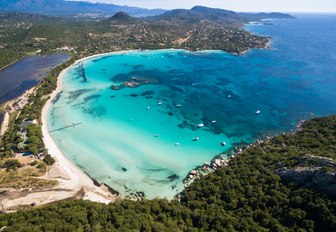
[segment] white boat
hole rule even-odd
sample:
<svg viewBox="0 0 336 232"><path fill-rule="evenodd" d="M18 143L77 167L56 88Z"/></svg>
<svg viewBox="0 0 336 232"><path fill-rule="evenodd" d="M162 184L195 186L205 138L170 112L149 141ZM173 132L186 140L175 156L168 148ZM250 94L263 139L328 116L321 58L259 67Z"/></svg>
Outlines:
<svg viewBox="0 0 336 232"><path fill-rule="evenodd" d="M231 98L231 95L230 94L226 97Z"/></svg>
<svg viewBox="0 0 336 232"><path fill-rule="evenodd" d="M201 123L196 126L199 128L201 128L205 126L203 125L205 124Z"/></svg>
<svg viewBox="0 0 336 232"><path fill-rule="evenodd" d="M176 107L182 107L182 105L180 104L176 104Z"/></svg>
<svg viewBox="0 0 336 232"><path fill-rule="evenodd" d="M220 143L222 146L226 146L226 142L225 141Z"/></svg>
<svg viewBox="0 0 336 232"><path fill-rule="evenodd" d="M258 110L257 109L256 114L260 114L261 112L262 111Z"/></svg>
<svg viewBox="0 0 336 232"><path fill-rule="evenodd" d="M149 106L145 109L149 110L150 108L150 106Z"/></svg>
<svg viewBox="0 0 336 232"><path fill-rule="evenodd" d="M176 144L175 142L175 146L179 146L181 144L177 142Z"/></svg>
<svg viewBox="0 0 336 232"><path fill-rule="evenodd" d="M162 105L162 101L158 101L158 105Z"/></svg>
<svg viewBox="0 0 336 232"><path fill-rule="evenodd" d="M200 139L197 137L195 137L191 140L194 141L198 141Z"/></svg>
<svg viewBox="0 0 336 232"><path fill-rule="evenodd" d="M215 124L216 122L216 120L211 121L212 124Z"/></svg>

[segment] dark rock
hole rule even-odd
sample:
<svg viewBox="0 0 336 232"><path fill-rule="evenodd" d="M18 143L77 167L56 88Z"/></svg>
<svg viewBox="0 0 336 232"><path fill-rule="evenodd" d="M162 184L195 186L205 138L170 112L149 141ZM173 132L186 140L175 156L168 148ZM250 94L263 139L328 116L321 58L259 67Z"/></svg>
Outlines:
<svg viewBox="0 0 336 232"><path fill-rule="evenodd" d="M336 162L329 158L325 157L309 155L305 155L300 157L297 162L297 166L292 168L283 167L276 170L276 172L281 178L285 182L293 182L300 187L304 187L322 192L333 197L336 197Z"/></svg>

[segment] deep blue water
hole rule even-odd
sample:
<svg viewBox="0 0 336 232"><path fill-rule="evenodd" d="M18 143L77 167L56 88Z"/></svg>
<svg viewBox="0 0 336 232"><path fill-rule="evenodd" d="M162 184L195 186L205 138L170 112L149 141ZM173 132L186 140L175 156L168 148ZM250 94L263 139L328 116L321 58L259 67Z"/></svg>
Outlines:
<svg viewBox="0 0 336 232"><path fill-rule="evenodd" d="M32 56L24 58L0 71L0 105L5 102L9 100L13 99L19 96L28 89L29 89L36 85L45 77L49 70L58 65L62 63L69 58L69 54L53 54L55 55L41 56Z"/></svg>
<svg viewBox="0 0 336 232"><path fill-rule="evenodd" d="M58 65L62 63L69 58L69 54L53 54L55 55L41 56L32 56L24 58L0 71L0 105L19 96L29 89L35 86L45 77L49 70ZM4 113L0 112L0 127L2 122Z"/></svg>
<svg viewBox="0 0 336 232"><path fill-rule="evenodd" d="M267 50L254 50L242 56L235 56L221 51L190 52L179 50L138 51L121 54L105 55L83 61L84 72L78 65L68 70L63 80L63 92L58 96L49 112L49 127L56 142L65 154L99 182L105 182L125 196L135 191L144 191L147 198L162 197L171 198L183 188L182 180L191 169L208 161L213 157L240 143L249 143L265 135L273 135L293 129L299 120L336 113L336 45L336 15L298 15L297 19L272 20L274 25L249 25L245 27L257 34L272 36L272 48ZM122 82L138 80L144 84L134 88L122 87ZM75 123L83 123L73 128L62 130L57 129ZM111 89L112 84L121 86L120 90ZM219 146L221 141L228 142L226 147ZM205 124L203 128L196 128L199 123ZM191 140L195 137L200 137L197 142Z"/></svg>

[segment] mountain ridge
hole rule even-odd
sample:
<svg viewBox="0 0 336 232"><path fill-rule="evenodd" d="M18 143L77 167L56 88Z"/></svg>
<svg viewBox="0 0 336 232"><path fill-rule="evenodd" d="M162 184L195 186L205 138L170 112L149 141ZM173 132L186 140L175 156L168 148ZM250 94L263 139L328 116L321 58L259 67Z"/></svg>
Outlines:
<svg viewBox="0 0 336 232"><path fill-rule="evenodd" d="M124 6L117 5L113 4L99 3L95 3L80 1L54 0L4 0L0 2L0 12L8 12L15 11L25 13L45 14L46 15L66 17L80 16L101 17L109 17L120 11L123 11L133 16L150 16L160 14L166 11L162 9L148 9L136 7Z"/></svg>
<svg viewBox="0 0 336 232"><path fill-rule="evenodd" d="M150 9L144 8L103 3L94 3L83 1L55 0L2 0L0 3L0 13L7 12L16 12L38 14L61 17L90 17L94 18L103 17L110 17L119 12L124 12L133 17L143 16L153 17L151 18L156 19L156 15L158 19L168 19L172 17L191 22L194 21L199 21L205 18L209 19L212 21L217 21L221 22L224 21L233 23L239 21L244 21L259 20L265 18L293 18L293 16L286 14L273 12L271 13L238 13L233 11L196 5L190 9L175 9L171 10L157 9Z"/></svg>
<svg viewBox="0 0 336 232"><path fill-rule="evenodd" d="M289 14L279 13L239 13L223 9L204 7L206 6L195 6L189 10L187 9L176 9L169 11L165 12L162 14L151 17L152 19L159 20L171 20L184 21L190 23L199 22L205 19L218 23L223 23L237 24L246 23L250 21L255 21L267 18L295 18Z"/></svg>

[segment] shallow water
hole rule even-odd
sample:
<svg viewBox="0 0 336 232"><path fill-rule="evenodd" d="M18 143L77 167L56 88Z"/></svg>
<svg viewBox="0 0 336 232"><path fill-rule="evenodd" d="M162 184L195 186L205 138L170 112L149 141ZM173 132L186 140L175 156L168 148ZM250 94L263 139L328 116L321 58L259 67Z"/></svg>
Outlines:
<svg viewBox="0 0 336 232"><path fill-rule="evenodd" d="M194 53L181 50L138 51L125 54L106 55L83 61L83 70L79 65L68 70L63 80L63 92L58 96L49 112L48 121L52 135L65 155L72 160L97 181L106 183L118 191L124 196L136 191L144 191L146 198L163 197L171 198L183 188L182 180L190 170L240 143L249 143L265 135L272 135L295 128L297 120L336 113L335 56L336 49L333 45L336 38L335 16L301 16L294 20L274 20L274 25L246 26L257 33L273 36L271 50L254 50L243 56L235 56L219 51ZM135 88L125 87L121 84L127 81L141 83ZM81 123L71 128L57 130L74 123ZM119 90L112 90L112 85L119 86ZM224 141L228 144L224 148L219 144ZM205 124L201 129L196 126L201 123ZM191 141L197 136L199 141Z"/></svg>

